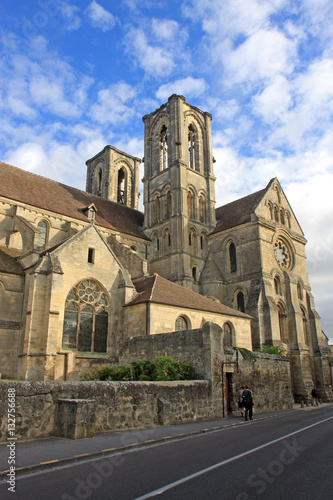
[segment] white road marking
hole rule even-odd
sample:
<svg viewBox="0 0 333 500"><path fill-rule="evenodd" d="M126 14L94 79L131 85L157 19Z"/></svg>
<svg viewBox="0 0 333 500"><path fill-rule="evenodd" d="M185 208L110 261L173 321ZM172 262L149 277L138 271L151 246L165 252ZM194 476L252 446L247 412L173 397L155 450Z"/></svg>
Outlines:
<svg viewBox="0 0 333 500"><path fill-rule="evenodd" d="M136 498L135 500L145 500L161 494L173 488L220 467L238 459L248 455L273 444L285 439L316 426L333 419L333 416L325 419L286 435L262 445L230 458L190 475L183 478L144 495Z"/></svg>

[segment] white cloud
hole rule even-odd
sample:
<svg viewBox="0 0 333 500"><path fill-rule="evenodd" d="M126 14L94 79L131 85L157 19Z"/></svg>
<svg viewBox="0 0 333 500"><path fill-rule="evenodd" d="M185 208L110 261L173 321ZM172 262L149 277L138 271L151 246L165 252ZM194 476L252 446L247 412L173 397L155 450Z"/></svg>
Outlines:
<svg viewBox="0 0 333 500"><path fill-rule="evenodd" d="M113 29L116 23L116 20L112 13L108 11L94 0L90 4L86 10L86 13L91 22L94 27L99 28L103 31L107 31Z"/></svg>
<svg viewBox="0 0 333 500"><path fill-rule="evenodd" d="M204 31L210 36L222 40L228 37L234 40L241 34L245 36L251 35L262 28L267 27L269 21L269 17L280 9L284 5L289 4L288 0L208 0L191 0L183 2L183 10L185 14L197 21L201 21Z"/></svg>
<svg viewBox="0 0 333 500"><path fill-rule="evenodd" d="M266 87L261 94L255 94L252 100L253 111L265 121L270 124L282 118L288 110L292 103L291 86L287 79L283 76L278 75L273 82Z"/></svg>
<svg viewBox="0 0 333 500"><path fill-rule="evenodd" d="M37 37L28 45L26 54L23 52L19 53L18 47L13 46L10 52L4 54L3 79L0 83L0 90L4 96L3 104L9 112L27 119L34 119L40 114L50 112L59 117L80 117L87 99L88 90L92 83L92 79L76 72L72 66L60 59L58 55L48 50L46 41L41 37Z"/></svg>
<svg viewBox="0 0 333 500"><path fill-rule="evenodd" d="M149 44L147 37L144 31L140 29L133 28L128 31L126 38L126 44L128 53L135 58L141 68L149 75L157 77L167 76L171 73L175 66L174 57L171 51L164 46L152 45Z"/></svg>
<svg viewBox="0 0 333 500"><path fill-rule="evenodd" d="M180 29L179 23L173 20L163 19L162 20L153 18L151 23L152 27L152 31L157 40L167 41L173 45L176 43L179 46L180 41L186 40L188 36L186 29Z"/></svg>
<svg viewBox="0 0 333 500"><path fill-rule="evenodd" d="M189 98L198 97L207 90L208 86L203 78L196 79L191 77L186 78L182 79L160 86L156 93L156 97L159 99L166 99L173 94L178 94L186 96Z"/></svg>
<svg viewBox="0 0 333 500"><path fill-rule="evenodd" d="M230 51L225 54L221 53L221 59L225 66L226 75L224 83L228 86L237 83L257 82L261 80L270 80L281 74L290 74L294 66L293 62L296 56L296 48L294 42L284 36L284 34L276 30L259 30L248 38L234 50Z"/></svg>
<svg viewBox="0 0 333 500"><path fill-rule="evenodd" d="M82 23L80 17L78 13L80 10L77 6L70 4L66 2L61 2L60 5L61 12L63 17L66 22L66 29L70 31L79 29L81 27Z"/></svg>
<svg viewBox="0 0 333 500"><path fill-rule="evenodd" d="M98 102L93 105L91 109L91 117L97 122L103 124L109 123L118 124L128 122L133 117L134 113L132 102L133 98L136 96L136 92L134 88L124 82L120 82L98 92Z"/></svg>

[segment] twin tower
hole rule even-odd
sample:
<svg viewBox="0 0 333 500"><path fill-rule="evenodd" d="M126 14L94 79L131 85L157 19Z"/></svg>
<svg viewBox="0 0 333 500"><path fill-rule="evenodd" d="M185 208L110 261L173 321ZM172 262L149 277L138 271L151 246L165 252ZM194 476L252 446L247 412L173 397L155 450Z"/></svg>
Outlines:
<svg viewBox="0 0 333 500"><path fill-rule="evenodd" d="M215 211L215 177L213 171L213 163L211 129L211 115L187 103L183 96L172 95L167 102L155 111L142 117L145 126L144 147L144 170L143 185L144 207L144 232L153 241L148 258L151 273L156 272L166 278L195 291L199 291L199 280L207 255L208 245L207 236L216 226ZM111 146L107 146L99 154L87 161L87 184L86 188L88 192L137 210L139 197L139 175L140 159L122 152Z"/></svg>

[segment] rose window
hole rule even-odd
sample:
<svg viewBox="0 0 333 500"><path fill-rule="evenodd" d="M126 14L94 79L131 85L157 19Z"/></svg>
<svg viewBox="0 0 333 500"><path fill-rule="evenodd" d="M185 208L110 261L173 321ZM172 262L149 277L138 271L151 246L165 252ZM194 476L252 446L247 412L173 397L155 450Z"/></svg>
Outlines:
<svg viewBox="0 0 333 500"><path fill-rule="evenodd" d="M289 269L291 265L291 253L287 245L283 240L279 239L278 238L275 242L274 247L274 252L276 260L281 268L285 270Z"/></svg>

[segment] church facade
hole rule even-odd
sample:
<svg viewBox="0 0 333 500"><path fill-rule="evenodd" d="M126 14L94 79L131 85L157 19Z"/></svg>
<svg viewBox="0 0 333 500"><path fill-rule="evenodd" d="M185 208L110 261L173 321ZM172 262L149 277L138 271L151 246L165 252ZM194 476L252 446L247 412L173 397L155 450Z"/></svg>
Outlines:
<svg viewBox="0 0 333 500"><path fill-rule="evenodd" d="M211 131L211 115L187 103L183 96L173 95L159 108L145 117L143 197L144 214L138 210L140 160L109 145L88 161L86 191L81 191L2 163L0 167L0 358L2 377L26 380L75 380L84 371L99 363L117 361L125 341L131 337L197 329L209 321L217 324L223 329L225 345L257 350L262 344L283 346L290 360L293 390L295 397L305 396L315 385L325 400L333 396L330 351L317 314L308 278L305 250L306 239L278 180L274 177L262 190L216 209L214 165Z"/></svg>

